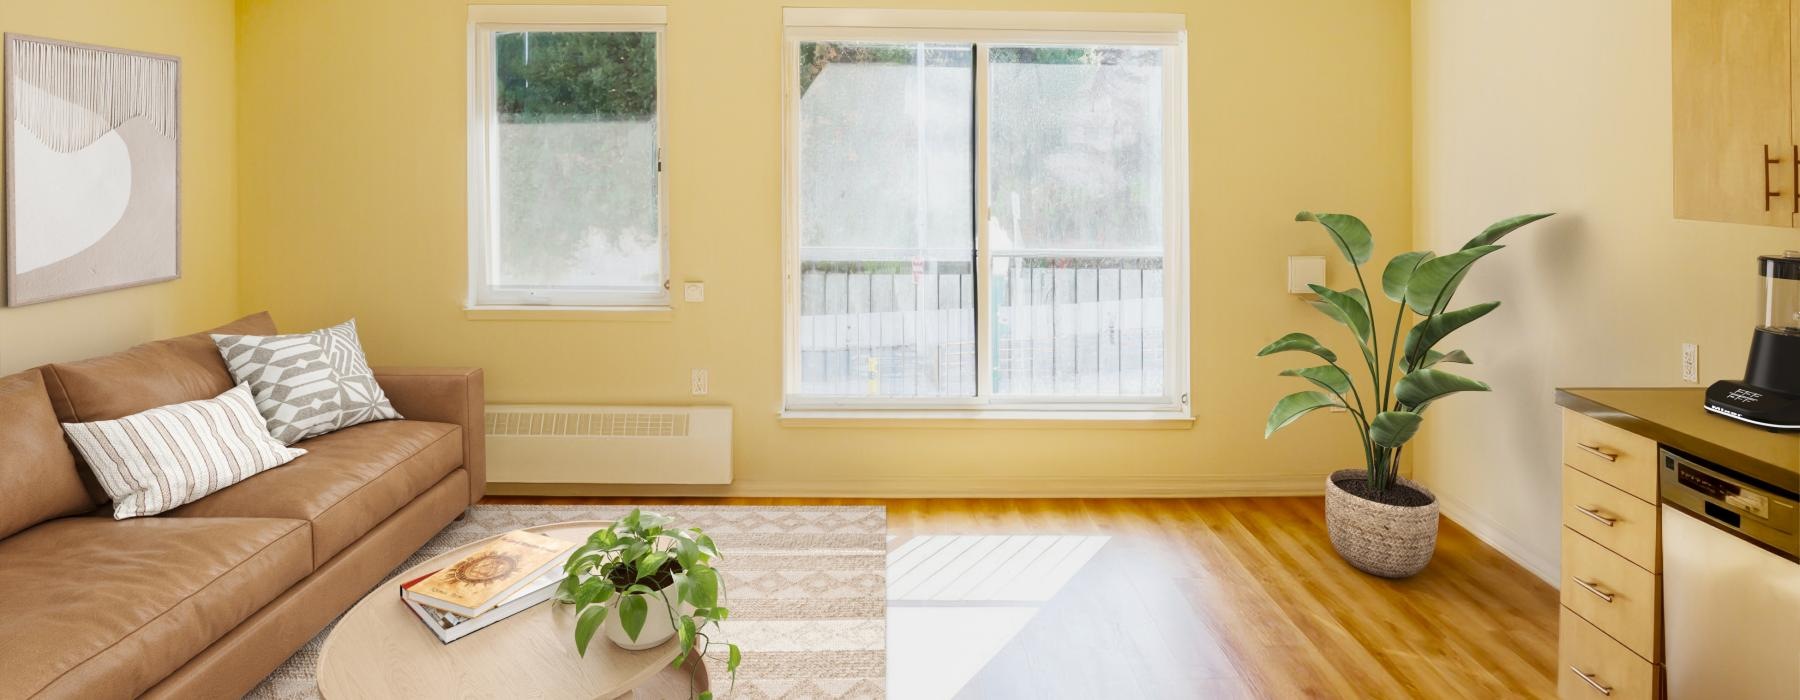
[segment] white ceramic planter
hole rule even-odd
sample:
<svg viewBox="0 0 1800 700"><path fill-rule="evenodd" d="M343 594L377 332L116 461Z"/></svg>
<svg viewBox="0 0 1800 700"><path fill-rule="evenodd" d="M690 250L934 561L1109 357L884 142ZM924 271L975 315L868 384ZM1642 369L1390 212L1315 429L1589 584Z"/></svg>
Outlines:
<svg viewBox="0 0 1800 700"><path fill-rule="evenodd" d="M613 605L602 627L605 635L613 643L622 648L634 651L648 649L661 645L676 634L668 607L664 599L663 590L652 594L642 596L648 602L646 619L638 637L634 642L626 633L619 618L617 605ZM685 603L679 603L685 613L691 614L694 607ZM673 599L674 591L668 590L668 595Z"/></svg>

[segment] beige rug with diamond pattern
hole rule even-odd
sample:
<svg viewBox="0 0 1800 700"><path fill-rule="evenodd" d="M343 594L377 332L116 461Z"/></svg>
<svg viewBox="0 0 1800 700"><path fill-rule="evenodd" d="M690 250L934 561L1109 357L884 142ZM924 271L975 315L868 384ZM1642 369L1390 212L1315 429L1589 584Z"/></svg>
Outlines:
<svg viewBox="0 0 1800 700"><path fill-rule="evenodd" d="M745 651L734 690L723 674L724 662L708 662L718 698L881 698L885 693L886 515L883 507L649 506L709 532L726 557L718 565L724 579L731 615L725 633ZM524 527L582 519L614 519L630 510L630 506L476 506L465 519L452 523L395 572L424 559L488 536ZM318 698L315 676L319 648L330 631L329 626L273 673L247 697L274 700Z"/></svg>

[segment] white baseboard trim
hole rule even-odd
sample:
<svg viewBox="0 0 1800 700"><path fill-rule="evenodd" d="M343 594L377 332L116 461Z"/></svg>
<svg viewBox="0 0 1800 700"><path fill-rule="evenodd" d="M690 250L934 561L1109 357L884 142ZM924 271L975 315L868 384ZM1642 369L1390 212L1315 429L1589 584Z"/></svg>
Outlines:
<svg viewBox="0 0 1800 700"><path fill-rule="evenodd" d="M699 496L883 498L1068 498L1085 497L1110 498L1289 496L1322 494L1326 473L1250 476L1220 475L1152 475L1101 477L881 477L866 479L800 480L740 479L730 485L629 485L557 483L488 483L485 491L490 495L553 496Z"/></svg>
<svg viewBox="0 0 1800 700"><path fill-rule="evenodd" d="M1560 562L1556 556L1536 552L1506 531L1499 523L1458 500L1437 492L1441 514L1465 529L1477 538L1528 570L1554 588L1559 588L1560 578Z"/></svg>

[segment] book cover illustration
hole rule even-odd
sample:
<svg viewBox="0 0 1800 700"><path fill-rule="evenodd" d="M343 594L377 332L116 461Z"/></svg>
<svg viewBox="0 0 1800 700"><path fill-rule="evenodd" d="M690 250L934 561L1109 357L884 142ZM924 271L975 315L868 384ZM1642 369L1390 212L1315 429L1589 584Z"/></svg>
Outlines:
<svg viewBox="0 0 1800 700"><path fill-rule="evenodd" d="M556 537L516 530L503 536L489 545L410 587L410 592L464 608L477 609L497 595L508 590L527 576L533 576L548 563L568 551L574 545Z"/></svg>

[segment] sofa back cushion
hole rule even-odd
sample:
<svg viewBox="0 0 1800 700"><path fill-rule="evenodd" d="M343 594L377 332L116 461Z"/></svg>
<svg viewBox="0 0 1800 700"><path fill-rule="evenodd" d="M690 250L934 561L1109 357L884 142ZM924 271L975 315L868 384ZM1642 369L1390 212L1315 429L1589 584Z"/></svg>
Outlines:
<svg viewBox="0 0 1800 700"><path fill-rule="evenodd" d="M141 344L120 352L96 358L46 365L43 369L50 399L60 422L75 423L114 420L162 406L213 398L236 386L211 336L216 333L270 335L277 332L271 317L265 312L248 316L209 331ZM79 460L81 475L95 504L107 503L108 497Z"/></svg>
<svg viewBox="0 0 1800 700"><path fill-rule="evenodd" d="M0 539L47 520L88 511L94 507L76 469L75 459L66 444L39 370L0 377L0 447L0 489Z"/></svg>

